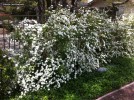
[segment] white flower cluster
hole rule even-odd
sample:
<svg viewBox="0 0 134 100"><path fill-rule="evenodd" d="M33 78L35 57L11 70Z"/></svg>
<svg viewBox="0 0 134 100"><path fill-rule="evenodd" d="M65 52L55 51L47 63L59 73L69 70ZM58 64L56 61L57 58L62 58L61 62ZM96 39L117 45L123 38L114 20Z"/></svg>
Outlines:
<svg viewBox="0 0 134 100"><path fill-rule="evenodd" d="M134 36L134 30L130 30L132 35L127 35L129 31L130 27L125 25L125 23L120 25L110 21L109 19L106 19L101 15L95 12L88 11L88 10L81 13L76 14L64 9L60 9L62 10L52 12L48 20L45 24L39 24L35 21L26 19L21 22L16 28L20 30L18 35L20 40L23 45L21 54L17 58L19 64L18 77L19 75L18 81L20 85L24 88L24 93L27 93L29 91L35 91L41 88L45 88L49 89L52 87L60 88L61 83L65 83L72 78L76 78L80 74L85 71L90 71L99 67L102 63L106 62L111 58L117 56L122 56L125 54L133 54L134 50L130 43L134 42L132 39Z"/></svg>

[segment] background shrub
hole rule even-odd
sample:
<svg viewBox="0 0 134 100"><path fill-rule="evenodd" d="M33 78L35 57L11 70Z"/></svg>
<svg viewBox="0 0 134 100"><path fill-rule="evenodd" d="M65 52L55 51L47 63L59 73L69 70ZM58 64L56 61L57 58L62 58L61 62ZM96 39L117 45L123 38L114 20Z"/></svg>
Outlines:
<svg viewBox="0 0 134 100"><path fill-rule="evenodd" d="M17 87L18 89L17 85L17 81L16 70L15 65L12 59L9 58L5 52L3 52L0 48L0 98L3 100L7 99L12 96L15 95L16 90L18 93Z"/></svg>

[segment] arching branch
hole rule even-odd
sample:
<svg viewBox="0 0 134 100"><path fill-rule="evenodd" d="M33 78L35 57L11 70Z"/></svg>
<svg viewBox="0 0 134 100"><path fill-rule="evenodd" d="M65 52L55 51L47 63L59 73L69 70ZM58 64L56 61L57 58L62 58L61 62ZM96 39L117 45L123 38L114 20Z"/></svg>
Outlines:
<svg viewBox="0 0 134 100"><path fill-rule="evenodd" d="M91 7L97 2L93 0L86 5L89 7Z"/></svg>
<svg viewBox="0 0 134 100"><path fill-rule="evenodd" d="M113 6L122 5L130 1L128 0L126 0L122 2L113 2L112 4Z"/></svg>

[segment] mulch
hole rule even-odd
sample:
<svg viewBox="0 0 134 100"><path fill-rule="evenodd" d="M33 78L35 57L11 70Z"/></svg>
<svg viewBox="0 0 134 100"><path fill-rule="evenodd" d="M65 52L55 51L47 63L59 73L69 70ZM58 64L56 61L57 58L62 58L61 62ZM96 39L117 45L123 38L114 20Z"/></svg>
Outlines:
<svg viewBox="0 0 134 100"><path fill-rule="evenodd" d="M95 100L134 100L134 82L133 82L129 84L124 86L119 89L109 93L101 97L100 97L97 99Z"/></svg>

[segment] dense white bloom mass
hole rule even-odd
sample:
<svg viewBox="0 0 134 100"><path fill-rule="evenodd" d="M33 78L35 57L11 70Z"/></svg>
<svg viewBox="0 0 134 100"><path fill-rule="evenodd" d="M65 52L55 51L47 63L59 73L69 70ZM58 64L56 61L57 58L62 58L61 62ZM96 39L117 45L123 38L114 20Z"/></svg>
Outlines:
<svg viewBox="0 0 134 100"><path fill-rule="evenodd" d="M33 20L25 19L15 28L20 31L17 35L22 45L22 52L17 58L20 66L18 72L19 77L18 82L24 89L25 93L29 91L35 91L41 88L45 88L49 90L52 87L60 88L61 83L65 83L72 78L76 78L80 74L85 71L89 72L94 69L98 68L102 63L109 61L112 57L128 55L133 55L134 51L134 37L134 30L130 28L134 27L134 22L131 23L131 27L129 25L125 25L125 21L121 21L119 26L117 23L112 22L108 19L101 15L95 12L88 11L88 10L82 13L76 14L64 9L60 9L62 10L52 12L48 20L45 24L40 24Z"/></svg>

